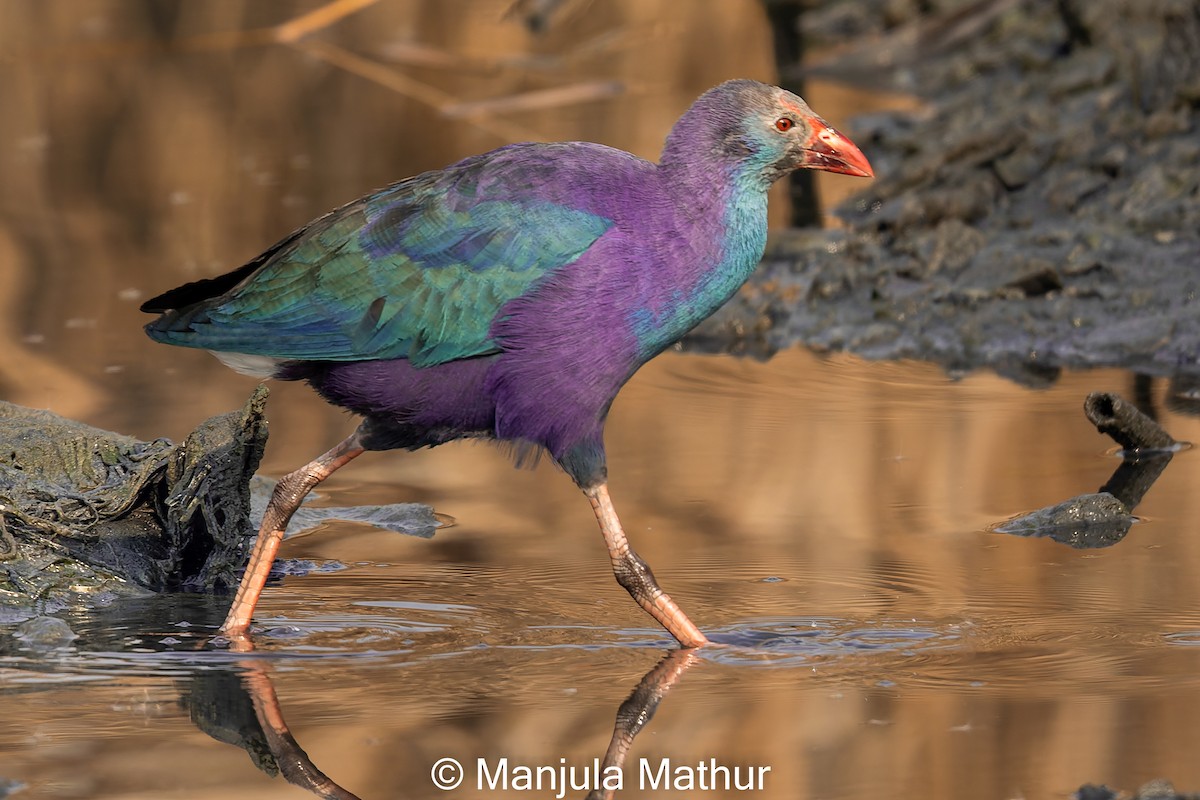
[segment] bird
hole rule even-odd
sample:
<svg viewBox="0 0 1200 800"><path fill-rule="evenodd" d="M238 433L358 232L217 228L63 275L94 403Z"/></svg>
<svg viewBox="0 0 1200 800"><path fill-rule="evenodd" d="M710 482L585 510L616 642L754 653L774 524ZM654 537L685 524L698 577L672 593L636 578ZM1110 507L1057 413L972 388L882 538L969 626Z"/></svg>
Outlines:
<svg viewBox="0 0 1200 800"><path fill-rule="evenodd" d="M356 430L336 446L277 482L221 633L245 638L291 515L313 487L365 451L414 450L472 437L510 445L519 456L543 452L571 478L588 499L606 544L615 580L685 649L710 641L659 584L624 532L609 493L603 430L614 397L638 369L719 308L747 281L766 250L768 188L798 168L873 178L872 168L860 149L790 91L749 79L723 82L700 95L670 129L657 163L593 142L514 143L395 183L348 203L296 230L243 266L222 276L187 283L143 303L142 311L160 314L144 328L156 342L207 350L236 371L262 378L307 382L327 402L363 417Z"/></svg>

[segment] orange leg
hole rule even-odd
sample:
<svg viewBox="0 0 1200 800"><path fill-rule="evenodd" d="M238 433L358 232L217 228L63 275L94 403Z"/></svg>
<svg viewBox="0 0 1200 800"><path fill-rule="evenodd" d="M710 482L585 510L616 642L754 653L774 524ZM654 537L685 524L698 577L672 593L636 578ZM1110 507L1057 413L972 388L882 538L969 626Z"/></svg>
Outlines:
<svg viewBox="0 0 1200 800"><path fill-rule="evenodd" d="M614 574L619 584L625 588L639 605L676 638L684 648L704 646L709 641L672 599L659 586L650 568L630 546L608 494L607 485L603 483L584 490L592 506L607 545Z"/></svg>
<svg viewBox="0 0 1200 800"><path fill-rule="evenodd" d="M226 618L221 627L223 633L235 637L243 635L248 627L282 540L288 522L309 491L339 468L364 452L356 433L310 463L287 475L278 482L266 511L245 572Z"/></svg>

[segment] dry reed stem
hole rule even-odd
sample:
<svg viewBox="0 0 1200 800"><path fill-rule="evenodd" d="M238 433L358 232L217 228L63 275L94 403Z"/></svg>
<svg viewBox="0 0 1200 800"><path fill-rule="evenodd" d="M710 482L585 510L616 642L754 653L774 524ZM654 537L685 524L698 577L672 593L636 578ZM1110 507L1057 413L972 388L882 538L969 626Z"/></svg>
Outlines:
<svg viewBox="0 0 1200 800"><path fill-rule="evenodd" d="M520 125L497 118L496 114L539 110L612 98L626 90L616 81L594 81L474 101L463 101L446 92L397 71L380 62L359 55L331 43L310 39L315 34L374 4L379 0L334 0L276 26L240 31L227 31L186 36L168 42L122 41L75 45L70 48L54 48L29 57L42 59L123 57L165 52L204 52L284 44L429 107L450 120L469 119L473 125L505 142L540 141L545 138ZM387 55L415 65L493 71L503 66L500 61L465 58L440 49L417 45L391 47ZM584 50L602 52L624 39L619 30L596 37Z"/></svg>
<svg viewBox="0 0 1200 800"><path fill-rule="evenodd" d="M282 43L291 44L317 31L322 30L361 10L375 4L378 0L330 0L332 1L310 12L303 14L275 27L276 40Z"/></svg>
<svg viewBox="0 0 1200 800"><path fill-rule="evenodd" d="M363 57L327 42L311 40L292 42L291 46L344 70L378 84L432 108L447 117L446 109L462 105L455 97L441 90L396 71L383 64ZM507 142L540 141L544 138L523 127L495 117L480 117L472 120L473 125Z"/></svg>
<svg viewBox="0 0 1200 800"><path fill-rule="evenodd" d="M624 85L617 81L606 81L602 80L579 83L567 86L531 91L517 94L457 103L441 108L440 112L451 119L470 118L475 119L485 115L547 109L611 98L624 92Z"/></svg>

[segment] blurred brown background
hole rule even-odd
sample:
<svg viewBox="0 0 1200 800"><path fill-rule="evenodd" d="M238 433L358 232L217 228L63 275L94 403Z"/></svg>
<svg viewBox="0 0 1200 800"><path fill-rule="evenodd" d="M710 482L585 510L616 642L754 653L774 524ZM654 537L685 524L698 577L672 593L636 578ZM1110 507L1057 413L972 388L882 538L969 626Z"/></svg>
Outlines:
<svg viewBox="0 0 1200 800"><path fill-rule="evenodd" d="M1163 637L1198 630L1196 458L1183 453L1138 511L1150 519L1114 549L1089 552L980 532L990 522L1096 488L1116 465L1079 410L1087 390L1128 390L1130 378L1118 371L1068 376L1051 390L1033 394L988 374L953 382L931 367L820 358L797 349L766 363L667 354L638 375L615 404L609 433L614 496L635 542L667 586L705 626L739 629L828 617L836 630L911 630L933 641L775 666L713 660L690 672L634 751L774 765L768 797L1058 798L1088 779L1132 784L1161 773L1200 786L1188 728L1200 710L1195 651ZM155 346L140 333L139 301L167 287L237 267L296 226L379 185L517 139L592 139L654 159L669 126L699 92L729 77L775 80L770 30L758 0L579 0L562 4L537 34L509 0L382 0L374 3L7 0L0 12L0 396L143 437L181 437L204 417L239 406L254 384L201 353ZM342 560L356 571L289 582L268 592L263 613L308 632L302 647L328 647L345 661L281 664L274 677L296 735L319 766L365 797L436 797L425 775L440 754L584 760L602 754L617 706L658 655L656 647L611 647L612 631L643 625L611 579L584 500L552 467L518 473L493 449L458 444L429 453L372 455L340 474L328 491L337 503L427 500L459 522L426 543L347 526L290 544L288 555ZM298 791L258 775L240 752L205 739L174 708L176 674L151 664L129 674L118 657L118 678L7 697L0 769L31 784L30 797L293 797ZM279 475L343 437L354 423L297 385L273 386L267 473ZM362 599L465 603L475 610L435 633L402 631L365 645L349 635L377 613L352 604ZM821 84L808 88L809 102L832 123L900 100ZM1178 439L1200 438L1197 422L1165 413L1164 422ZM862 185L834 176L820 188L827 204ZM563 89L548 108L529 107L528 92ZM539 632L538 625L581 624L565 634ZM787 219L778 194L772 220Z"/></svg>
<svg viewBox="0 0 1200 800"><path fill-rule="evenodd" d="M30 0L0 5L0 54L5 90L0 97L0 165L0 256L4 325L18 343L0 369L0 384L10 399L32 403L39 392L62 394L60 409L69 414L99 411L114 402L109 393L146 380L141 367L172 362L181 355L149 351L137 333L137 301L167 287L236 267L300 224L377 186L516 140L592 139L654 159L671 124L699 92L731 76L774 81L770 30L758 0L697 0L680 9L670 2L581 2L513 4L508 0L448 0L444 2L75 2L43 3ZM825 87L809 98L829 119L841 120L862 93ZM114 381L100 373L67 376L52 356L68 352L80 362L123 373ZM541 31L531 32L528 15L545 5L553 11ZM833 177L830 198L852 191L849 179ZM777 225L787 218L785 191L772 206ZM161 431L163 420L139 414L129 422L142 421ZM188 369L219 370L204 360Z"/></svg>

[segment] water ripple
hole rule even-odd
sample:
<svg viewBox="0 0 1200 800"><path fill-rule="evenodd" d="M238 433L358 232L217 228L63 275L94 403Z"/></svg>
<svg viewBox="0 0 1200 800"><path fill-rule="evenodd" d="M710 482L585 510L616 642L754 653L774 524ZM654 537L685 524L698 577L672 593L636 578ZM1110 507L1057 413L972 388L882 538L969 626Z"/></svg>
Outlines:
<svg viewBox="0 0 1200 800"><path fill-rule="evenodd" d="M716 662L728 664L763 664L777 666L797 664L864 654L889 654L912 655L923 649L957 647L961 638L960 626L952 624L937 628L879 623L880 627L862 627L862 624L825 618L768 618L712 630L709 637L721 647L704 651L705 657Z"/></svg>

